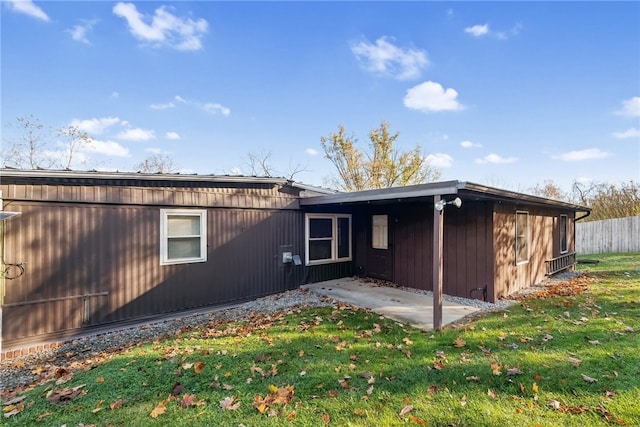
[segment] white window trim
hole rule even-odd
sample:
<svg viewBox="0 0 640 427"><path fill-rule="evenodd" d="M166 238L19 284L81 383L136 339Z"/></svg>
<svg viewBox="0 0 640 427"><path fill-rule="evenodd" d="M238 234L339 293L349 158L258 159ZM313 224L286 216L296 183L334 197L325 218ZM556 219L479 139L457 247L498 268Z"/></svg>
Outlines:
<svg viewBox="0 0 640 427"><path fill-rule="evenodd" d="M565 227L564 231L565 237L565 243L566 246L563 252L562 248L562 230L560 230L560 236L559 234L560 242L560 254L565 254L569 252L568 249L569 245L568 236L568 215L564 214L560 214L560 221L562 221L563 216L564 218L564 223Z"/></svg>
<svg viewBox="0 0 640 427"><path fill-rule="evenodd" d="M161 209L160 222L160 265L166 265L207 262L207 211L194 209ZM200 225L200 257L172 259L168 259L168 217L176 215L199 217Z"/></svg>
<svg viewBox="0 0 640 427"><path fill-rule="evenodd" d="M351 261L353 248L352 245L352 218L351 214L321 214L309 213L305 215L305 266L317 265L340 262ZM332 219L331 258L329 259L317 260L309 261L310 223L311 219ZM348 257L338 258L338 218L349 218L349 253Z"/></svg>
<svg viewBox="0 0 640 427"><path fill-rule="evenodd" d="M530 259L531 244L530 235L530 231L531 227L530 222L530 216L528 211L516 211L515 226L515 246L514 244L515 252L515 257L516 265L523 265L529 263ZM518 260L518 249L517 245L518 231L518 219L517 221L518 214L526 214L527 220L526 238L527 246L527 253L526 260Z"/></svg>

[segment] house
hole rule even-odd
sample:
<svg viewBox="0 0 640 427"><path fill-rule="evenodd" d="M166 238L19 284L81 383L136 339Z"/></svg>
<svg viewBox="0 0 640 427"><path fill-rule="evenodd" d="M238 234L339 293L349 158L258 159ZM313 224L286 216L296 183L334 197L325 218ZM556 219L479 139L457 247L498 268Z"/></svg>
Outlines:
<svg viewBox="0 0 640 427"><path fill-rule="evenodd" d="M0 222L0 240L2 259L0 331L3 348L66 337L102 325L145 319L164 313L239 302L296 288L301 284L357 275L391 281L404 286L432 290L434 281L434 253L439 252L433 238L438 211L443 219L443 291L447 294L493 301L545 279L546 275L570 268L575 264L575 222L590 212L585 207L465 182L453 181L350 193L336 193L278 178L109 172L33 171L2 169L0 179L4 210L20 214ZM458 197L463 205L437 211L433 208L442 197L444 203Z"/></svg>

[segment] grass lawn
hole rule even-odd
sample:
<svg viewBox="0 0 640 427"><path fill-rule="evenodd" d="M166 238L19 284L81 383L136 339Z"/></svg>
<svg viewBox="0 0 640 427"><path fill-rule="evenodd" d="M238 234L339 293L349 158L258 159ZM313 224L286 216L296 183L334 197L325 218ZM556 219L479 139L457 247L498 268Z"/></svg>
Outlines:
<svg viewBox="0 0 640 427"><path fill-rule="evenodd" d="M446 426L559 426L640 425L640 253L584 256L601 262L578 266L590 274L526 299L504 311L487 314L468 323L436 334L424 333L354 307L311 308L235 324L212 324L205 328L183 331L180 335L136 347L59 371L59 378L19 394L22 400L4 406L4 425L180 426L378 426L411 425Z"/></svg>

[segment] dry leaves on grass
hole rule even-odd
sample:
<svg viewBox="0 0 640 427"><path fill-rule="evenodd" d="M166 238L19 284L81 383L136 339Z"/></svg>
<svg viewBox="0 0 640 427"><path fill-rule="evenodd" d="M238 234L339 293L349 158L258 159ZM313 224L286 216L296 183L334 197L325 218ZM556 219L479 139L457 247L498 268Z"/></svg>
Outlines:
<svg viewBox="0 0 640 427"><path fill-rule="evenodd" d="M231 396L225 398L219 402L220 406L223 410L237 410L240 406L241 402L236 399L236 397Z"/></svg>
<svg viewBox="0 0 640 427"><path fill-rule="evenodd" d="M26 394L21 396L17 397L7 401L3 403L4 407L3 410L5 419L17 414L23 411L25 406L23 401L26 397Z"/></svg>
<svg viewBox="0 0 640 427"><path fill-rule="evenodd" d="M254 398L253 406L262 414L270 413L273 405L285 405L291 402L295 393L294 386L289 386L278 387L274 385L269 385L269 393L264 398L259 395L255 395Z"/></svg>
<svg viewBox="0 0 640 427"><path fill-rule="evenodd" d="M46 398L50 403L55 404L66 403L81 395L87 394L85 390L83 390L86 384L84 384L71 388L67 388L61 389L55 388L49 391Z"/></svg>

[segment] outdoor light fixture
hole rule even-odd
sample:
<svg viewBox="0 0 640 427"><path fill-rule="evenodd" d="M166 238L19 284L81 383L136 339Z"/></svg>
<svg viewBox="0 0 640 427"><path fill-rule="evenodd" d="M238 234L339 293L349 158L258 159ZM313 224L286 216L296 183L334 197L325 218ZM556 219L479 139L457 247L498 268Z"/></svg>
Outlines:
<svg viewBox="0 0 640 427"><path fill-rule="evenodd" d="M450 201L446 201L442 199L436 202L435 207L436 211L441 211L444 209L445 205L449 205L449 204L453 205L458 208L460 208L462 204L461 198L457 197L455 199Z"/></svg>

